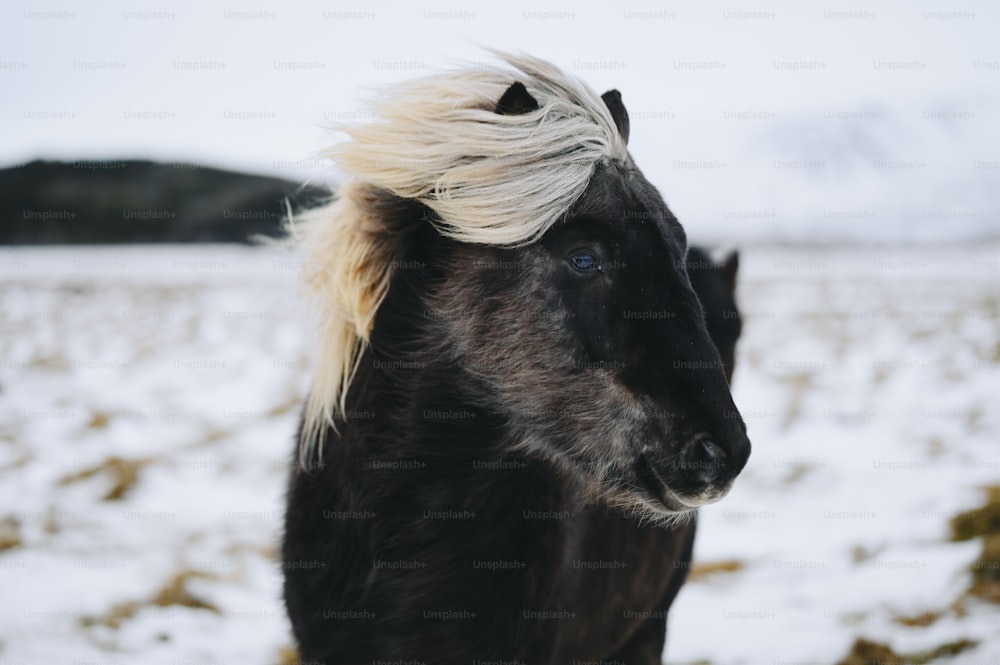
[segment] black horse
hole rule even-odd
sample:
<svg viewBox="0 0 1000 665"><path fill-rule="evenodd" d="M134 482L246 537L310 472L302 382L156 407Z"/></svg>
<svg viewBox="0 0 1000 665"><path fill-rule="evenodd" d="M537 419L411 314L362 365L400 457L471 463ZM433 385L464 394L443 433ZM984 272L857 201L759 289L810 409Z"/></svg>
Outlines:
<svg viewBox="0 0 1000 665"><path fill-rule="evenodd" d="M522 125L531 129L488 155L472 149L466 160L489 159L487 174L514 182L524 174L504 171L502 161L518 150L550 169L579 165L581 144L605 152L586 169L584 187L542 231L505 244L473 241L451 207L460 196L497 201L488 190L414 188L393 168L398 187L368 181L345 196L351 215L332 209L339 222L361 220L364 229L336 236L371 250L338 255L344 261L377 252L380 261L351 276L388 275L366 338L361 325L354 360L337 407L318 431L308 412L300 435L306 455L291 476L283 554L286 604L303 661L330 663L570 663L576 661L661 662L666 612L686 574L694 532L692 517L698 506L722 498L748 459L750 445L728 389L725 365L708 333L701 303L691 286L701 278L687 269L685 232L654 189L623 149L628 133L628 117L616 90L598 98L545 62L510 57L520 73L488 109L481 105L486 92L477 89L469 119L494 126L498 136ZM453 123L456 143L484 131L447 115L418 118L423 138L436 120ZM584 124L551 126L568 118L587 116L598 128L593 136L581 134ZM511 219L532 202L509 199ZM525 182L525 199L551 195ZM398 116L409 122L422 107L418 104ZM479 72L472 83L509 74ZM460 88L452 79L436 93ZM401 137L399 118L388 133ZM518 137L539 141L537 152ZM319 270L319 283L337 274Z"/></svg>
<svg viewBox="0 0 1000 665"><path fill-rule="evenodd" d="M705 315L706 327L710 337L720 354L727 380L731 384L734 365L736 344L742 332L742 320L736 301L736 286L739 263L739 254L735 251L730 253L721 264L717 264L704 249L692 245L688 252L686 266L691 284L702 305Z"/></svg>

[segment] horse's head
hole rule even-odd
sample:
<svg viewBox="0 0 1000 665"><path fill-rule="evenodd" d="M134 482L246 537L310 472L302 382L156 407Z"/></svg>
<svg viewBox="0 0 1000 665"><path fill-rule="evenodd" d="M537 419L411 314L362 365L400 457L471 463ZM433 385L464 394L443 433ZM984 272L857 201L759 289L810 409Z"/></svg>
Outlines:
<svg viewBox="0 0 1000 665"><path fill-rule="evenodd" d="M380 253L378 266L400 258L426 268L401 280L415 284L423 319L418 335L449 368L472 404L493 412L509 449L547 457L595 498L655 519L667 519L723 497L748 459L750 444L731 397L722 361L706 329L703 310L687 276L685 231L627 154L628 117L616 90L599 97L545 63L528 59L513 59L527 80L495 89L492 106L465 117L453 110L459 103L445 99L438 113L446 116L439 150L462 149L452 168L419 187L421 155L431 155L431 144L402 147L385 180L400 182L381 203L362 202L366 253L354 251L347 263L368 255L348 276L372 272L371 251L381 252L391 237L409 236L405 252ZM424 207L425 219L388 228L371 222L385 200L410 201ZM388 190L368 153L357 149L345 160L368 172L368 182ZM385 161L385 139L360 132L355 140L378 147ZM431 142L436 118L421 121L417 137ZM389 275L377 302L398 283ZM451 83L434 94L449 94L459 87Z"/></svg>

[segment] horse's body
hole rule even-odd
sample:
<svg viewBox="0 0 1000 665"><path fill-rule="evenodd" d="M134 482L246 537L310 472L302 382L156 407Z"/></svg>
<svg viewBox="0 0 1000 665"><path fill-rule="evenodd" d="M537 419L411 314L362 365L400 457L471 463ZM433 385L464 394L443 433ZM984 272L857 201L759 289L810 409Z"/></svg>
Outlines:
<svg viewBox="0 0 1000 665"><path fill-rule="evenodd" d="M365 234L346 237L378 252L399 233L390 276L365 340L358 351L337 412L318 429L307 411L301 438L312 455L292 473L283 550L286 602L303 661L334 663L420 662L428 663L617 661L623 663L659 663L667 609L684 580L692 552L695 507L722 497L750 454L742 423L729 396L722 362L706 331L703 313L685 271L683 232L654 189L621 151L617 157L595 161L585 187L537 240L516 246L464 241L447 211L455 199L410 197L371 188L354 193L353 205L365 207ZM542 121L557 105L538 104L531 86L545 92L548 72L532 61L519 60L518 67L537 76L527 88L512 84L493 109L497 115L524 115ZM580 101L626 139L629 125L618 95L604 96L609 111Z"/></svg>

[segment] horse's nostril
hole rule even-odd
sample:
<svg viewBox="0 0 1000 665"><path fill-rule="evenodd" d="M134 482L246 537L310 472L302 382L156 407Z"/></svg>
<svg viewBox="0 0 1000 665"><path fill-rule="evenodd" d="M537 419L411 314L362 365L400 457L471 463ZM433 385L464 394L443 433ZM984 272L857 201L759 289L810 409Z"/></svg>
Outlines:
<svg viewBox="0 0 1000 665"><path fill-rule="evenodd" d="M725 456L723 449L710 439L704 439L699 442L702 448L702 453L708 460L715 461L721 461Z"/></svg>
<svg viewBox="0 0 1000 665"><path fill-rule="evenodd" d="M704 483L709 483L715 480L721 475L725 464L726 454L723 448L710 439L706 438L696 442L693 458L695 475Z"/></svg>

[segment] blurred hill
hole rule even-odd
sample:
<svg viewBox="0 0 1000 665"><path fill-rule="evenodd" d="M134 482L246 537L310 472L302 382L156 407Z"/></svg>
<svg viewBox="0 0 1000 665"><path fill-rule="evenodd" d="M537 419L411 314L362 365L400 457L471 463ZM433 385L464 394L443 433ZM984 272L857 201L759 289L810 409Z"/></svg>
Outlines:
<svg viewBox="0 0 1000 665"><path fill-rule="evenodd" d="M249 242L254 235L280 236L287 202L296 210L322 200L327 193L322 187L304 186L288 180L215 169L192 164L123 160L62 162L34 161L0 171L0 244Z"/></svg>

